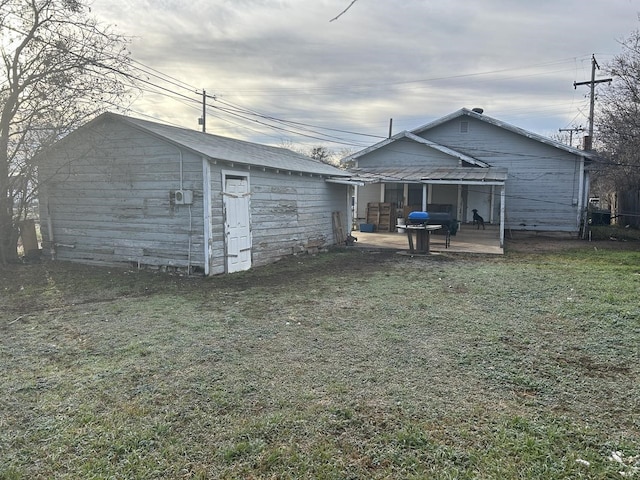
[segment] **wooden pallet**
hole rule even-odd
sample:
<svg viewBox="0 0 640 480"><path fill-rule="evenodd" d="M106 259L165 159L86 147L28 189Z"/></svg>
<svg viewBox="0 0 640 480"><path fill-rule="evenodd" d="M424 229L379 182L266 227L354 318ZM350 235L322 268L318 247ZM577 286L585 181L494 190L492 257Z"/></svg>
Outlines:
<svg viewBox="0 0 640 480"><path fill-rule="evenodd" d="M395 231L396 222L395 209L392 203L387 203L369 202L367 208L366 223L375 225L376 231L381 232L390 232Z"/></svg>
<svg viewBox="0 0 640 480"><path fill-rule="evenodd" d="M341 245L345 243L347 239L343 226L341 215L340 211L336 211L332 213L333 228L335 243L337 245Z"/></svg>

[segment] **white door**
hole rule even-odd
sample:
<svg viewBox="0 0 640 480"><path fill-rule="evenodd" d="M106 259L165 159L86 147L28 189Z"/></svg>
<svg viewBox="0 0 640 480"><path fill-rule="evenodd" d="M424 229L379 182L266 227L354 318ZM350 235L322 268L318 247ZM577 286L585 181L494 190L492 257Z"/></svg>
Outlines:
<svg viewBox="0 0 640 480"><path fill-rule="evenodd" d="M250 226L249 203L249 183L247 177L224 176L224 220L226 248L226 269L229 273L251 269L251 250L252 246Z"/></svg>

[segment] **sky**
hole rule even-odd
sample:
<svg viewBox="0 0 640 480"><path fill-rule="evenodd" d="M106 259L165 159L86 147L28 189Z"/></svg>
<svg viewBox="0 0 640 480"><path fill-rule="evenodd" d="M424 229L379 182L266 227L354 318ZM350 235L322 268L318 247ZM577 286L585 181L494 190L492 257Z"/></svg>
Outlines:
<svg viewBox="0 0 640 480"><path fill-rule="evenodd" d="M622 51L621 41L639 28L640 0L355 0L277 0L91 0L92 16L131 38L130 54L148 82L128 113L133 116L199 130L198 118L202 116L202 91L206 90L206 132L277 146L288 146L302 150L322 145L334 152L355 152L387 137L391 126L392 134L415 128L461 109L479 107L489 116L542 135L557 138L560 129L588 126L589 86L574 86L574 82L590 81L592 54L602 68ZM596 71L596 79L609 78L604 69ZM596 89L608 88L602 83Z"/></svg>

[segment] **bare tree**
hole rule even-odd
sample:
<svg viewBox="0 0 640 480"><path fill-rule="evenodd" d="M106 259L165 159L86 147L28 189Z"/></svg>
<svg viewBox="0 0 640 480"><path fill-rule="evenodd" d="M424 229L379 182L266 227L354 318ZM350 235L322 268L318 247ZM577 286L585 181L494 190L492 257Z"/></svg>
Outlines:
<svg viewBox="0 0 640 480"><path fill-rule="evenodd" d="M128 40L89 16L87 7L79 0L0 0L0 54L2 59L0 81L0 265L17 259L17 242L21 223L36 192L34 158L54 142L110 106L121 105L129 93L125 80L130 69L130 58L127 48Z"/></svg>
<svg viewBox="0 0 640 480"><path fill-rule="evenodd" d="M640 122L640 31L636 31L622 42L622 53L616 56L604 69L614 78L609 88L603 90L600 97L600 109L597 120L600 148L609 161L610 167L607 175L614 185L622 187L637 185L640 177Z"/></svg>
<svg viewBox="0 0 640 480"><path fill-rule="evenodd" d="M319 145L308 148L297 145L290 141L283 141L280 146L281 147L311 158L317 161L334 166L341 167L340 159L353 153L350 149L344 148L337 152L323 145Z"/></svg>
<svg viewBox="0 0 640 480"><path fill-rule="evenodd" d="M332 164L331 159L333 155L326 147L322 146L316 146L312 147L308 155L315 160L323 163Z"/></svg>
<svg viewBox="0 0 640 480"><path fill-rule="evenodd" d="M316 160L327 164L341 168L346 168L347 166L341 163L342 159L352 154L354 150L346 147L342 148L337 151L330 149L324 146L315 146L310 149L307 155Z"/></svg>
<svg viewBox="0 0 640 480"><path fill-rule="evenodd" d="M621 41L622 52L606 65L605 69L613 78L611 85L601 91L599 102L600 106L596 124L598 128L598 147L605 160L594 174L592 192L607 200L611 205L615 205L615 211L618 221L627 225L640 226L640 218L637 199L640 198L640 31L636 31Z"/></svg>

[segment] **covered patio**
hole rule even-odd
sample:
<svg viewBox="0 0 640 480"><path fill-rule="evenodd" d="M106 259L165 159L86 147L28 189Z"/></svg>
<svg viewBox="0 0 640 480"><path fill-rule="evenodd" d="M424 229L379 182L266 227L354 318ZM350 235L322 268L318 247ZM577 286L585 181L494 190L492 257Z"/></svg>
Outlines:
<svg viewBox="0 0 640 480"><path fill-rule="evenodd" d="M356 187L355 206L355 219L366 219L369 215L364 213L372 202L382 202L392 206L397 213L396 217L406 217L409 212L414 210L435 212L448 211L452 217L460 222L461 230L456 236L452 236L450 251L457 251L493 253L503 253L505 214L505 185L507 178L507 168L492 168L484 164L470 167L395 167L353 168L354 179L365 185ZM397 242L408 249L407 235L393 232L396 221L392 221L391 228L386 232L380 231L374 234L362 232L362 237L365 243L378 243L393 244ZM479 208L487 223L485 231L474 229L471 235L472 208ZM436 234L431 235L434 251L444 247L444 236Z"/></svg>
<svg viewBox="0 0 640 480"><path fill-rule="evenodd" d="M504 250L501 245L499 225L487 224L485 229L478 229L470 224L462 224L455 235L451 237L450 247L445 248L445 235L431 234L430 247L430 253L466 253L504 255ZM390 249L409 253L409 245L406 233L394 232L379 232L369 233L357 231L352 233L358 240L355 244L355 248L370 249Z"/></svg>

